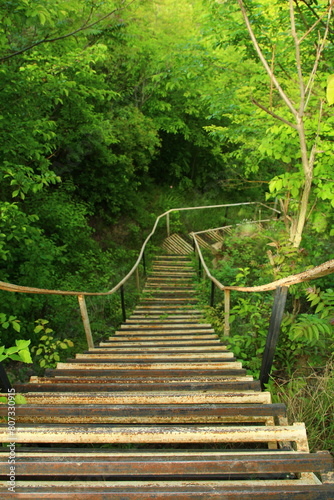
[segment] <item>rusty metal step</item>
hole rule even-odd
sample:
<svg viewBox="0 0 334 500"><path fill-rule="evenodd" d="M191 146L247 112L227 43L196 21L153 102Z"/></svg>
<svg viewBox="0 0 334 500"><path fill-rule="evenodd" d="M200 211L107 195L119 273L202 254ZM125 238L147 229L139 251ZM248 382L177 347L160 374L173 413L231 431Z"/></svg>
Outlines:
<svg viewBox="0 0 334 500"><path fill-rule="evenodd" d="M58 401L53 404L46 404L44 398L41 404L16 404L16 424L29 423L35 424L40 423L57 423L61 424L76 423L83 424L87 423L102 424L140 424L144 425L153 424L189 424L196 423L200 424L227 423L264 423L271 426L274 417L286 417L286 411L285 406L281 404L236 404L220 404L214 403L172 404L152 402L145 404L138 403L132 404L128 402L120 404L94 403L64 404ZM0 417L6 416L6 409L0 408Z"/></svg>
<svg viewBox="0 0 334 500"><path fill-rule="evenodd" d="M115 500L164 500L168 498L180 500L215 500L219 498L225 500L277 500L333 500L334 484L319 484L315 481L295 480L286 480L283 485L281 480L268 480L258 481L255 486L253 480L239 482L235 481L222 482L211 480L209 483L205 481L143 481L139 482L127 481L108 481L103 479L102 481L71 481L68 485L62 481L54 482L52 487L48 481L30 481L24 484L20 482L15 490L21 499L60 499L104 500L108 498ZM3 499L13 499L6 484L0 482L0 492Z"/></svg>
<svg viewBox="0 0 334 500"><path fill-rule="evenodd" d="M186 475L198 478L218 476L227 479L242 475L244 479L250 475L269 474L273 477L282 474L292 475L307 472L328 472L332 469L333 459L329 452L305 453L300 453L293 451L258 451L249 453L245 452L221 451L202 452L198 451L181 452L176 450L172 452L160 451L133 451L121 450L117 451L103 450L96 448L84 451L80 449L64 449L61 453L48 449L33 448L29 450L18 450L16 454L17 475L22 476L38 475L43 476L48 476L51 468L58 476L82 476L86 475L95 476L109 476L117 478L127 476L151 476L156 478ZM2 451L0 455L0 475L5 475L7 471L7 454Z"/></svg>
<svg viewBox="0 0 334 500"><path fill-rule="evenodd" d="M291 426L242 426L188 425L177 426L171 425L167 426L161 425L139 426L81 424L76 426L57 424L41 425L23 424L17 426L15 436L10 435L7 424L0 424L0 436L1 442L8 443L14 442L21 443L101 443L138 444L159 443L163 444L180 443L227 443L231 444L246 443L294 442L297 451L309 451L306 434L305 425L301 423L296 423Z"/></svg>
<svg viewBox="0 0 334 500"><path fill-rule="evenodd" d="M333 499L332 464L329 454L309 454L304 424L287 425L284 405L272 404L270 392L260 392L260 383L251 377L224 344L209 324L200 322L202 317L192 285L195 273L187 256L162 255L154 262L145 290L146 297L109 340L45 372L45 377L31 377L29 384L16 384L16 391L25 394L26 404L16 404L16 436L9 435L7 423L0 425L0 441L28 444L27 451L19 446L16 454L18 479L15 494L19 493L19 498L46 498L138 500L164 499L187 500L206 500L220 498L226 500L322 500ZM0 451L0 475L6 478L8 465ZM12 495L4 480L0 485L0 496ZM0 417L5 417L7 407L0 404ZM98 449L92 445L108 445L111 449ZM173 236L170 240L174 246L179 239ZM37 443L39 448L28 448ZM81 447L68 448L77 444Z"/></svg>

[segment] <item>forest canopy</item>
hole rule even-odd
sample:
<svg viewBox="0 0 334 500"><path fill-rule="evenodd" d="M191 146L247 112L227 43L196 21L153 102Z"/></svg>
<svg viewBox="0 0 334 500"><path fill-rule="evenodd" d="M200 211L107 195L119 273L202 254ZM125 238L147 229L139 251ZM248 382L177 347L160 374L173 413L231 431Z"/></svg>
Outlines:
<svg viewBox="0 0 334 500"><path fill-rule="evenodd" d="M333 153L334 90L332 2L325 0L263 0L259 1L169 0L12 0L1 2L0 37L0 126L2 140L0 146L0 257L2 265L2 280L26 285L52 288L103 288L118 275L111 264L123 252L104 234L124 219L134 248L140 239L140 230L150 227L155 215L174 204L191 204L204 197L209 202L264 200L280 202L290 241L297 249L301 244L305 224L325 242L334 234L332 211L334 204ZM46 315L48 307L42 298L27 298L23 301L7 296L2 300L5 314ZM97 279L95 270L108 267L109 275Z"/></svg>

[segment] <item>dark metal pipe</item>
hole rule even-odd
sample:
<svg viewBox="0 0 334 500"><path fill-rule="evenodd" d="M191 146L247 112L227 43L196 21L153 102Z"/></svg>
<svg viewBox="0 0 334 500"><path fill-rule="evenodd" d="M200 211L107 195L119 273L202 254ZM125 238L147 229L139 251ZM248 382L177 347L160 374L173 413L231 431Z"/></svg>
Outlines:
<svg viewBox="0 0 334 500"><path fill-rule="evenodd" d="M215 284L212 280L211 282L211 294L210 303L210 307L213 307L214 306L214 302L215 288Z"/></svg>
<svg viewBox="0 0 334 500"><path fill-rule="evenodd" d="M147 274L146 265L145 252L143 252L142 259L143 264L144 276L146 277Z"/></svg>
<svg viewBox="0 0 334 500"><path fill-rule="evenodd" d="M0 384L2 392L7 392L12 389L12 386L9 380L6 372L4 368L2 363L0 361Z"/></svg>
<svg viewBox="0 0 334 500"><path fill-rule="evenodd" d="M275 292L274 302L270 322L266 344L263 356L260 377L262 389L264 389L264 385L268 383L273 361L282 321L288 292L288 287L278 287Z"/></svg>
<svg viewBox="0 0 334 500"><path fill-rule="evenodd" d="M123 319L124 323L126 321L126 317L125 300L124 288L123 284L120 288L121 302L122 311Z"/></svg>

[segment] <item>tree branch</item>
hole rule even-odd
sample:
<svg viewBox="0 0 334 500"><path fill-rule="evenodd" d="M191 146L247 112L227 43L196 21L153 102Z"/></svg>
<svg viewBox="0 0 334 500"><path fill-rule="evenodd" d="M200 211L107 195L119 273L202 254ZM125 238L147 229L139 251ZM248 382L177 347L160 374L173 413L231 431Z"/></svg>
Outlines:
<svg viewBox="0 0 334 500"><path fill-rule="evenodd" d="M298 76L300 96L299 117L301 117L304 115L305 107L305 90L302 71L302 66L301 61L299 40L297 35L295 21L294 8L293 4L293 0L289 0L290 14L290 19L292 35L294 41L295 47L295 53L297 70Z"/></svg>
<svg viewBox="0 0 334 500"><path fill-rule="evenodd" d="M251 98L251 101L258 107L276 119L277 119L296 130L297 130L297 126L291 122L278 115L267 108L263 105L261 104L253 98Z"/></svg>
<svg viewBox="0 0 334 500"><path fill-rule="evenodd" d="M334 0L332 0L330 5L328 9L328 13L325 32L321 43L317 47L316 57L312 71L310 75L309 80L306 87L306 91L307 97L306 96L305 110L307 106L311 95L313 87L314 82L316 73L320 60L321 55L324 49L325 44L328 37L329 25L332 13L334 2Z"/></svg>
<svg viewBox="0 0 334 500"><path fill-rule="evenodd" d="M107 14L103 16L98 20L88 24L93 12L90 13L88 18L81 27L75 30L74 31L58 37L50 38L48 36L43 39L36 42L31 45L13 53L7 56L0 58L0 62L7 60L23 53L32 49L41 44L46 43L50 43L65 39L73 36L83 31L91 28L120 11L123 10L136 1L137 0L130 0L127 4L115 9ZM123 0L124 4L125 0Z"/></svg>
<svg viewBox="0 0 334 500"><path fill-rule="evenodd" d="M288 107L291 112L297 119L298 113L290 100L282 88L275 76L272 72L270 67L267 61L264 56L253 31L244 6L243 0L238 0L239 5L247 28L254 46L263 65L269 76L272 80L281 97Z"/></svg>

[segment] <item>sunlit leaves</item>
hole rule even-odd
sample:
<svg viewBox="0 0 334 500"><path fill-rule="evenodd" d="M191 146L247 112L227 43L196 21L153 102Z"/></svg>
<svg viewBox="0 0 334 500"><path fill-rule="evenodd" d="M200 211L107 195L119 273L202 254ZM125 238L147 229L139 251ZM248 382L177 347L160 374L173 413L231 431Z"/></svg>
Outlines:
<svg viewBox="0 0 334 500"><path fill-rule="evenodd" d="M327 89L326 91L327 101L329 105L332 105L334 102L334 75L332 75L328 77Z"/></svg>

